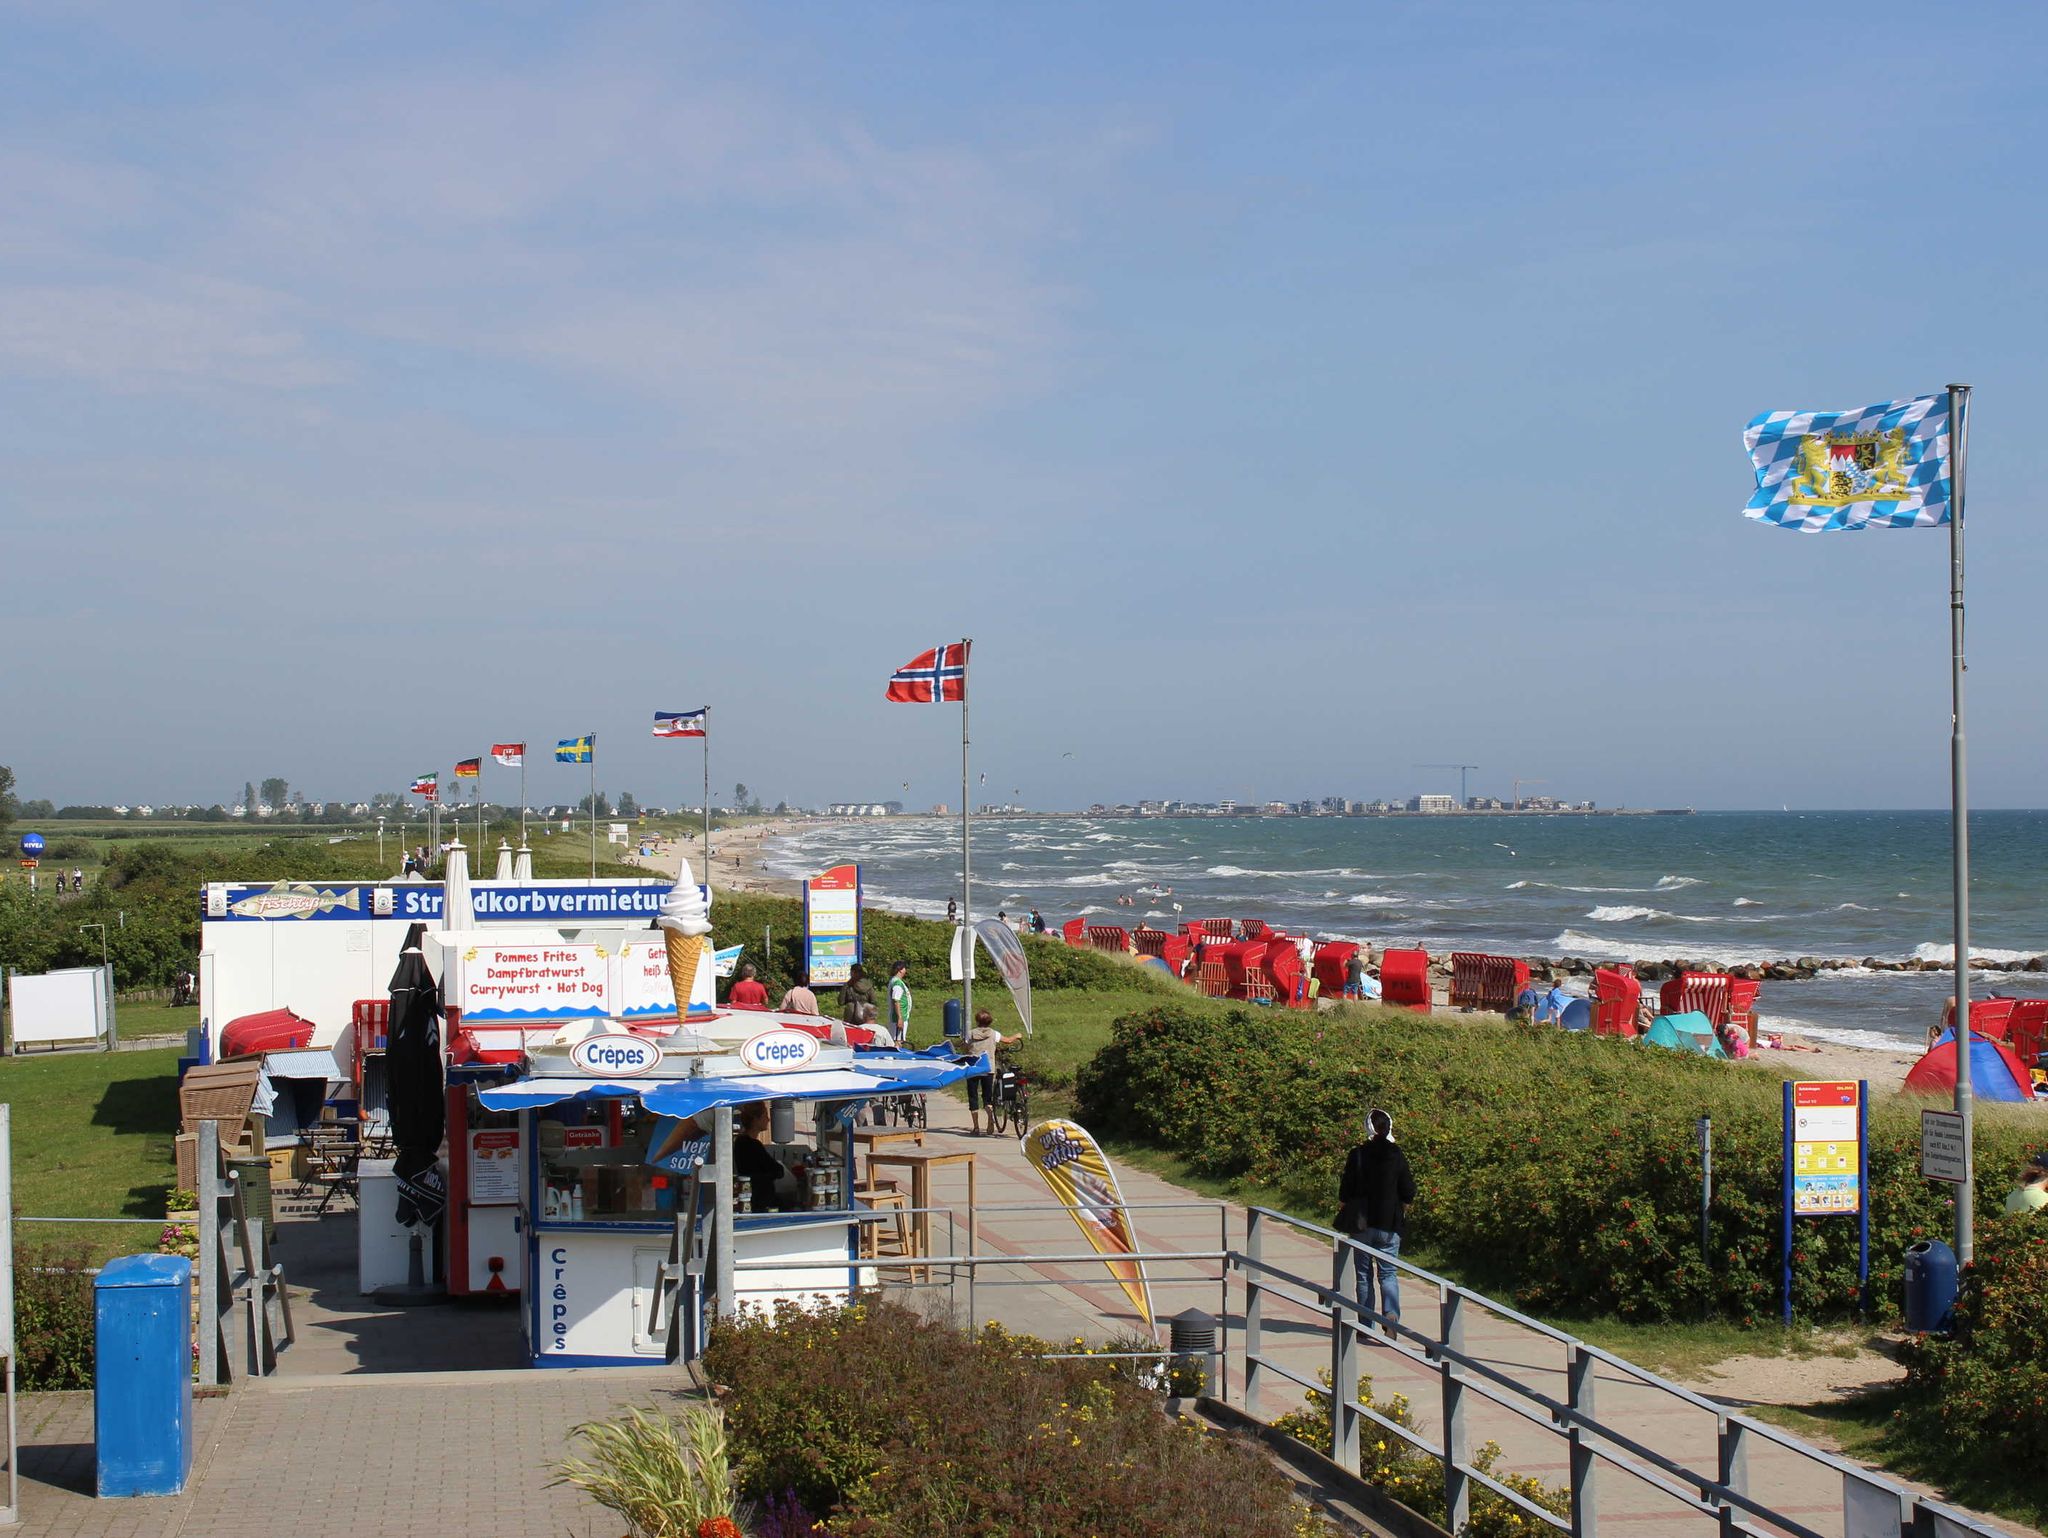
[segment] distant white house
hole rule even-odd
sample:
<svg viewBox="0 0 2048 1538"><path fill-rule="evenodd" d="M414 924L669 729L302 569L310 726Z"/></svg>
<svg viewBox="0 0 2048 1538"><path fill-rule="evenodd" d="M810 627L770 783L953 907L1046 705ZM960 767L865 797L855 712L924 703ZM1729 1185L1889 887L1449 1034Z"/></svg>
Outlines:
<svg viewBox="0 0 2048 1538"><path fill-rule="evenodd" d="M237 803L227 808L228 814L231 818L245 818L248 814L246 805L242 803Z"/></svg>

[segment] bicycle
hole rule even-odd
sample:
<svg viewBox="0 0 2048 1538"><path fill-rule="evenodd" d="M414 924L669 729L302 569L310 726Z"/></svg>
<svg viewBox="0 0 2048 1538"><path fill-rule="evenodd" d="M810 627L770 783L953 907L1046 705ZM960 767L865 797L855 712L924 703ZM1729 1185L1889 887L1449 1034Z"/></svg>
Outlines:
<svg viewBox="0 0 2048 1538"><path fill-rule="evenodd" d="M998 1064L989 1091L988 1108L992 1130L999 1135L1012 1131L1021 1137L1029 1125L1029 1085L1024 1076L1013 1067Z"/></svg>

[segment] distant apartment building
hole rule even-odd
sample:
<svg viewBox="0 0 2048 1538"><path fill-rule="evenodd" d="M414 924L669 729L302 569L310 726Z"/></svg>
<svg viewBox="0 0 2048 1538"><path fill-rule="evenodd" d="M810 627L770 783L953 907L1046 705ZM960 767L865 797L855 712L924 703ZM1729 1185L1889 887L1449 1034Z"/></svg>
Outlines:
<svg viewBox="0 0 2048 1538"><path fill-rule="evenodd" d="M1447 794L1421 794L1410 798L1407 809L1413 812L1426 813L1451 813L1457 810L1458 804L1456 798Z"/></svg>

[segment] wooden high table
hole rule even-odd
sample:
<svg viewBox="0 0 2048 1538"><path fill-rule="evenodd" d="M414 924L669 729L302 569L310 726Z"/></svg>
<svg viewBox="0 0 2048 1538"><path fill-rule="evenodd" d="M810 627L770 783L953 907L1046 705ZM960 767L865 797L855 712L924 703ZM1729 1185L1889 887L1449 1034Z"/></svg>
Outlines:
<svg viewBox="0 0 2048 1538"><path fill-rule="evenodd" d="M970 1149L940 1150L923 1148L886 1151L871 1146L867 1155L869 1183L873 1183L878 1166L908 1169L911 1176L911 1206L916 1209L914 1230L917 1253L928 1258L931 1253L931 1170L941 1166L965 1164L968 1183L967 1218L971 1234L978 1200L976 1152Z"/></svg>

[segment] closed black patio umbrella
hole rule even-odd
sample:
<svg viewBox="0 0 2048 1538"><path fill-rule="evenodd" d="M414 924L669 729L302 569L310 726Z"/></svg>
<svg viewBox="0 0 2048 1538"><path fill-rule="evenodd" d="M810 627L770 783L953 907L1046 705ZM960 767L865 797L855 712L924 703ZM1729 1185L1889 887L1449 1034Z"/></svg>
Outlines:
<svg viewBox="0 0 2048 1538"><path fill-rule="evenodd" d="M378 1289L378 1297L405 1302L409 1293L441 1295L426 1284L423 1234L438 1225L446 1206L446 1183L437 1160L445 1126L445 1091L440 1038L442 1006L438 985L424 960L425 923L412 924L391 982L386 1065L388 1105L393 1140L398 1222L412 1228L410 1274L407 1287Z"/></svg>

